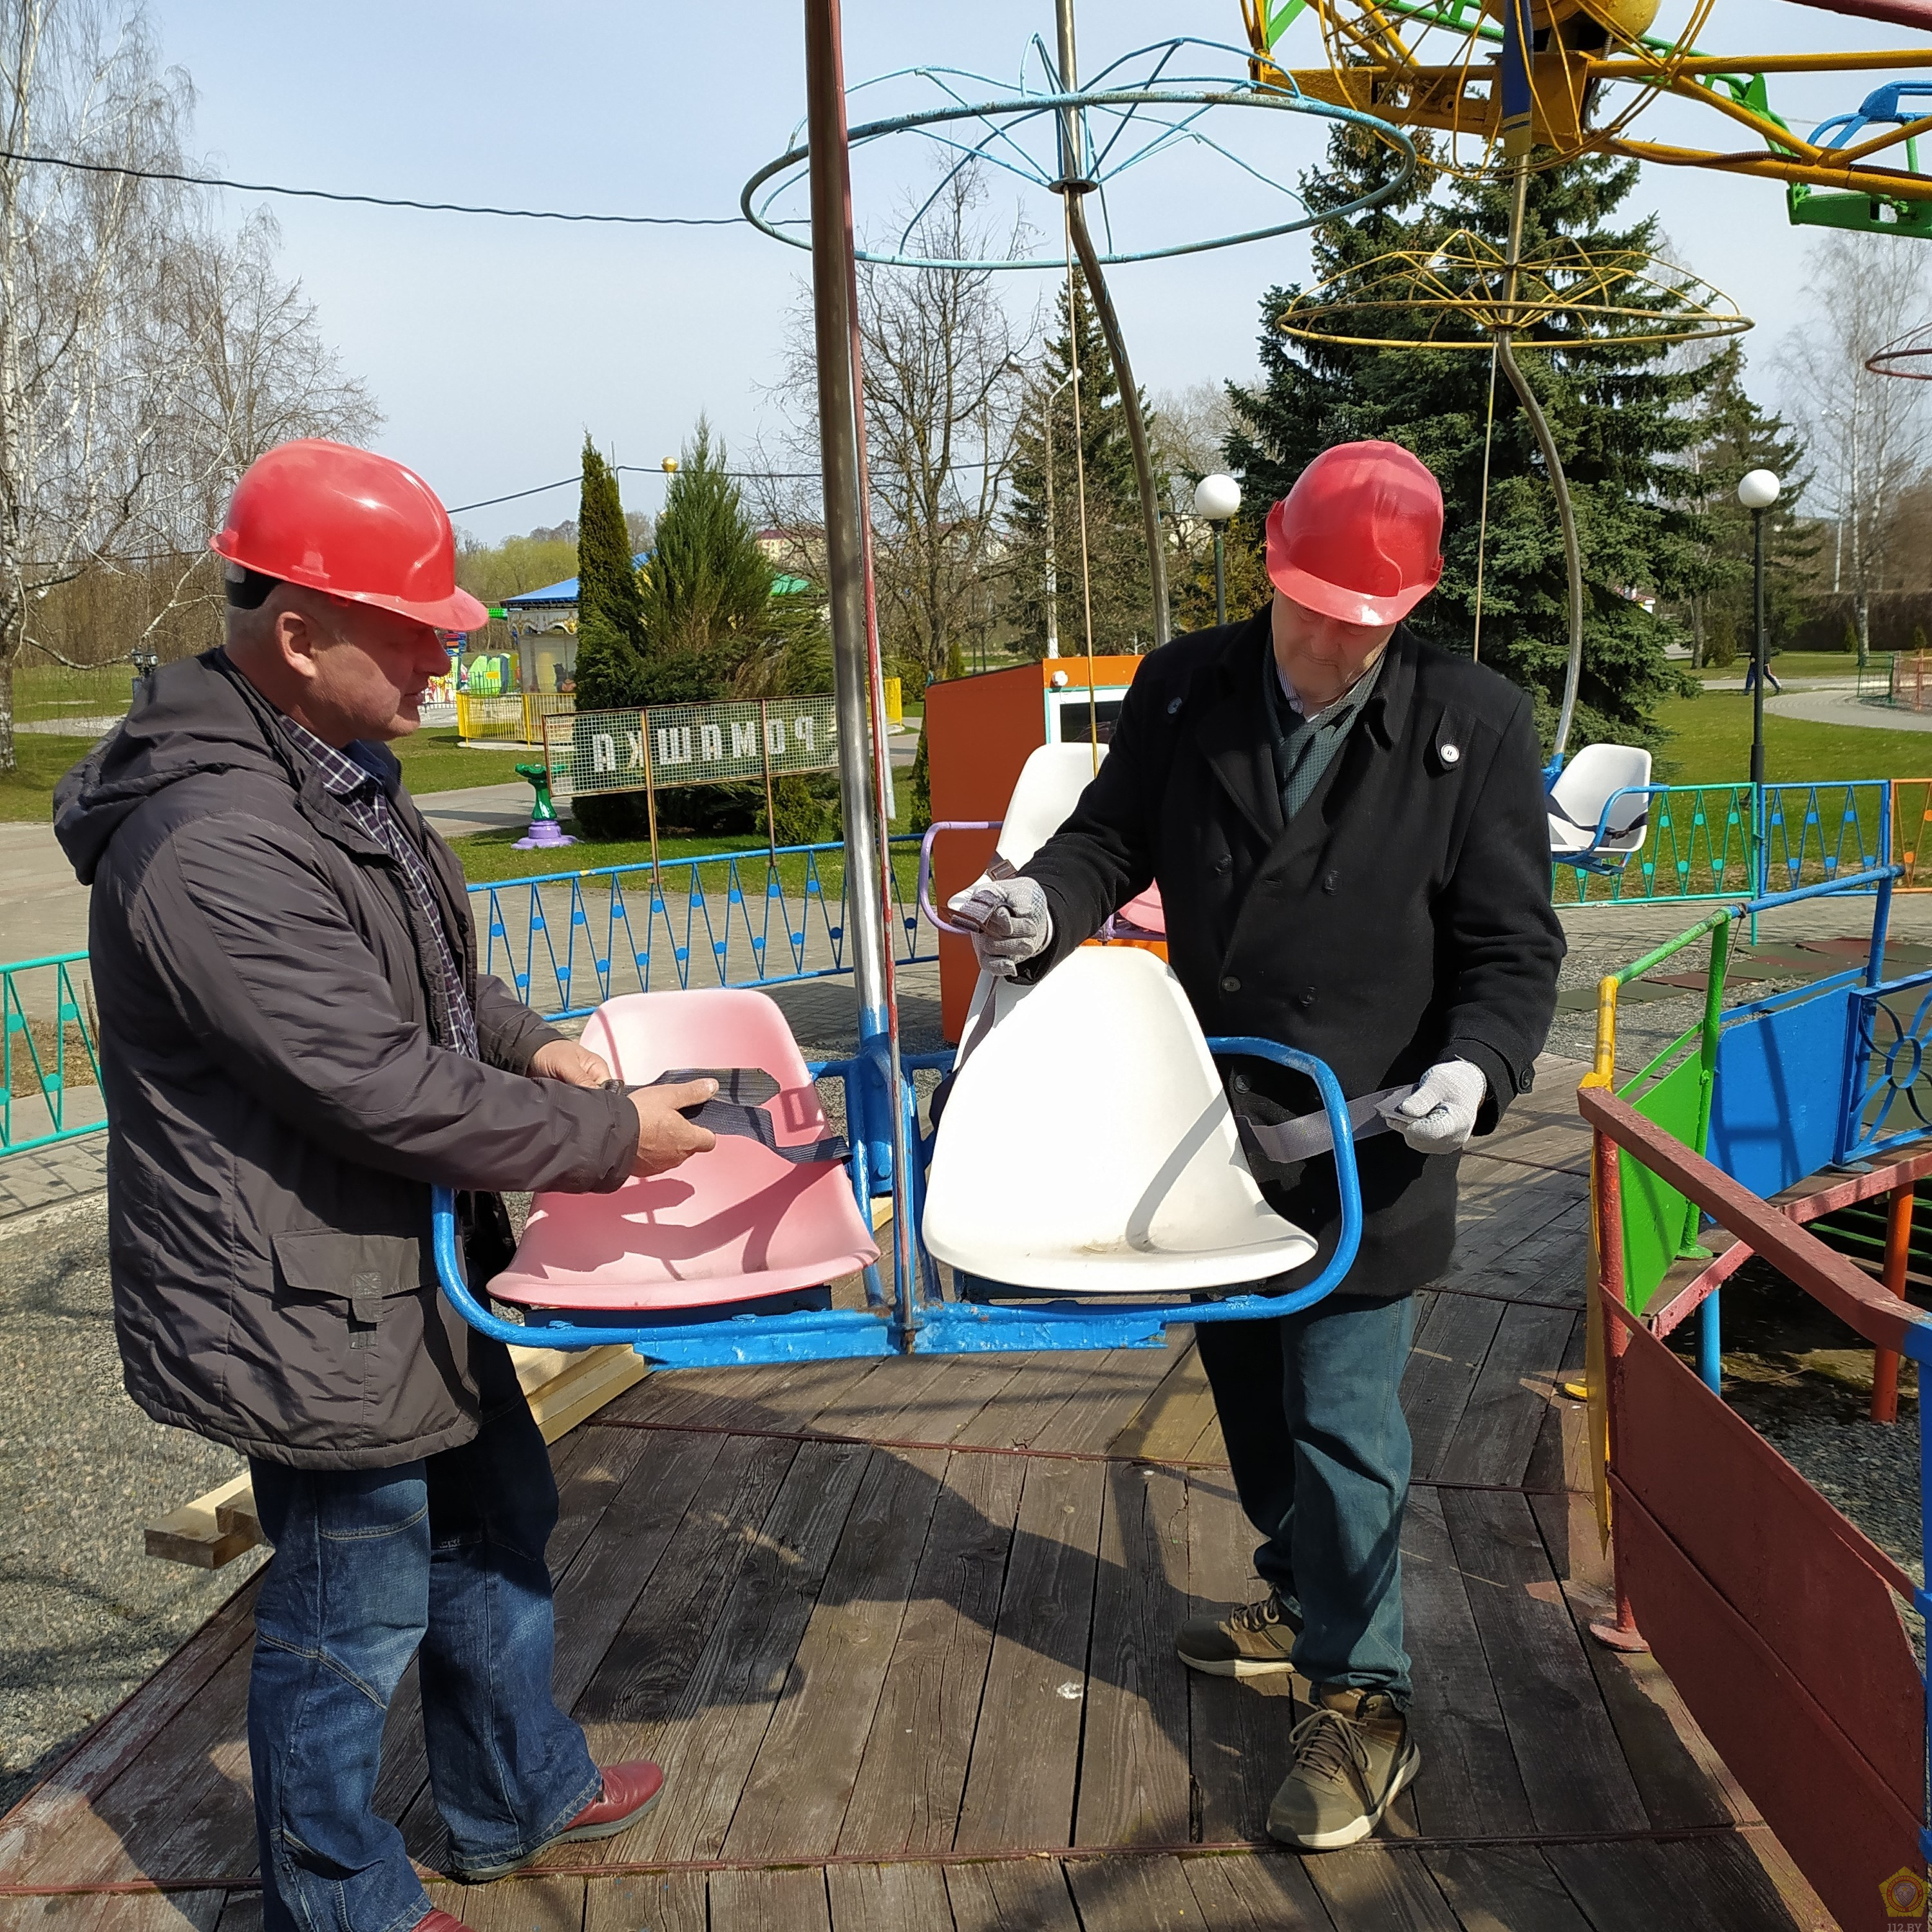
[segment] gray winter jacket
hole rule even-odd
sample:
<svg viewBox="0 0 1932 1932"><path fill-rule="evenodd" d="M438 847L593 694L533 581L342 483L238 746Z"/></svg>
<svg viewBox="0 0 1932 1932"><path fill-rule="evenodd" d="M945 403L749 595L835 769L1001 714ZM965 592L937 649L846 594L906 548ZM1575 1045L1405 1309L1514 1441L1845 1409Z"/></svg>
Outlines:
<svg viewBox="0 0 1932 1932"><path fill-rule="evenodd" d="M447 845L423 824L385 752L394 806L425 854L476 1011L481 1064L432 1040L424 963L435 956L389 854L357 827L278 724L274 711L216 652L156 672L122 727L62 779L55 794L56 835L92 895L89 939L110 1132L110 1251L117 1329L128 1393L150 1414L265 1460L311 1468L386 1467L462 1444L494 1410L520 1400L507 1351L464 1324L436 1290L430 1242L430 1188L612 1190L634 1160L638 1118L625 1096L526 1077L531 1057L556 1034L493 978L479 976L462 872ZM500 1204L482 1198L476 1226L502 1226Z"/></svg>

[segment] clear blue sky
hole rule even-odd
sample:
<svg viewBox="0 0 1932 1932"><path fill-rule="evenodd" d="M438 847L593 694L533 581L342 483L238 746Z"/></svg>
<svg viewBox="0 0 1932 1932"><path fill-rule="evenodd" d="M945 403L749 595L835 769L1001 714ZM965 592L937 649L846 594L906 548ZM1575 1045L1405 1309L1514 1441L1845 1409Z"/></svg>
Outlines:
<svg viewBox="0 0 1932 1932"><path fill-rule="evenodd" d="M205 157L238 177L417 197L628 212L734 214L745 178L782 149L803 108L801 4L751 0L735 6L562 0L541 10L501 0L338 0L326 9L243 5L236 0L149 0L166 58L191 74L199 94L195 136ZM773 417L758 388L778 374L783 322L806 258L750 231L575 228L277 201L286 271L302 279L347 368L368 379L388 418L380 446L418 467L452 505L572 474L586 428L624 462L654 465L685 439L700 409L739 449ZM1244 374L1253 367L1258 296L1304 265L1298 243L1280 241L1118 271L1114 282L1138 376L1150 390ZM1648 172L1635 205L1658 208L1681 254L1760 322L1747 346L1758 364L1804 318L1804 232L1789 229L1775 184L1659 170ZM1012 76L1030 34L1052 32L1048 0L984 0L955 8L847 0L847 76L854 82L921 60ZM1906 31L1840 20L1786 0L1721 0L1706 44L1721 52L1910 45ZM1082 17L1082 68L1176 32L1238 40L1237 0L1090 0ZM1144 235L1254 206L1225 178L1153 163L1118 205ZM1852 106L1874 80L1851 76L1779 82L1774 103L1798 125ZM475 533L490 538L571 514L570 491L464 517ZM1669 102L1651 110L1644 133L1725 142L1714 117ZM1319 154L1318 126L1270 130L1271 164L1288 177ZM888 217L895 192L876 172L860 178L860 224ZM1010 296L1022 310L1048 293L1048 278L1013 277ZM654 510L662 490L654 478L625 478L630 506ZM927 163L906 148L902 186L928 178ZM1055 204L1040 196L1040 225L1057 222ZM1682 14L1684 0L1667 0L1660 25Z"/></svg>

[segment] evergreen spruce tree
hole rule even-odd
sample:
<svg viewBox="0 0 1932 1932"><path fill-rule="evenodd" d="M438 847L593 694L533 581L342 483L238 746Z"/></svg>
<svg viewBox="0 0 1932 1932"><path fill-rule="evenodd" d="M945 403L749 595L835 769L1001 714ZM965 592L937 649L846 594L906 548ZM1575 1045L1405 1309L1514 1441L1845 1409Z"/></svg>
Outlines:
<svg viewBox="0 0 1932 1932"><path fill-rule="evenodd" d="M1568 655L1566 574L1558 524L1532 430L1506 380L1496 381L1480 645L1474 599L1490 358L1480 353L1366 349L1304 342L1282 335L1276 325L1297 290L1272 290L1262 301L1262 382L1229 391L1241 422L1228 451L1243 478L1251 529L1319 450L1342 440L1382 437L1412 448L1439 478L1445 496L1444 578L1415 616L1418 628L1450 649L1470 650L1530 692L1547 743L1562 693ZM1570 750L1594 740L1654 743L1656 704L1684 687L1664 658L1666 644L1688 639L1670 612L1700 582L1708 539L1683 459L1700 435L1696 404L1716 376L1656 346L1595 340L1556 350L1518 346L1518 358L1550 420L1576 506L1586 580L1583 676ZM1457 228L1504 247L1512 189L1505 182L1436 183L1438 200L1414 188L1404 200L1316 230L1312 267L1319 280L1397 246L1426 251ZM1636 184L1637 166L1592 156L1532 173L1526 208L1526 251L1561 237L1597 250L1646 254L1658 239L1654 218L1616 228L1610 220ZM1339 207L1391 166L1387 150L1342 129L1331 139L1329 173L1304 185L1311 201Z"/></svg>
<svg viewBox="0 0 1932 1932"><path fill-rule="evenodd" d="M1087 530L1087 578L1091 595L1094 647L1098 654L1128 654L1151 647L1153 626L1150 589L1140 500L1118 382L1100 324L1076 271L1071 314L1067 286L1062 284L1057 305L1059 328L1026 386L1016 436L1008 527L1006 621L1016 632L1016 647L1039 658L1046 653L1048 534L1047 459L1051 425L1053 509L1052 526L1059 650L1069 656L1085 649L1085 608L1082 586L1080 491L1076 445L1072 352L1077 343ZM1165 478L1156 478L1164 499Z"/></svg>
<svg viewBox="0 0 1932 1932"><path fill-rule="evenodd" d="M574 674L578 706L587 711L637 704L644 634L638 581L616 474L586 434L583 452L578 537L578 633Z"/></svg>
<svg viewBox="0 0 1932 1932"><path fill-rule="evenodd" d="M1733 341L1711 360L1709 383L1701 400L1699 440L1691 454L1696 500L1706 531L1701 577L1683 610L1692 632L1693 662L1730 663L1724 646L1748 654L1755 637L1754 520L1735 494L1740 478L1750 470L1768 468L1779 476L1783 486L1778 502L1765 514L1768 646L1783 648L1804 620L1799 593L1819 545L1796 513L1804 482L1802 446L1784 421L1757 405L1743 386L1745 360L1742 346Z"/></svg>

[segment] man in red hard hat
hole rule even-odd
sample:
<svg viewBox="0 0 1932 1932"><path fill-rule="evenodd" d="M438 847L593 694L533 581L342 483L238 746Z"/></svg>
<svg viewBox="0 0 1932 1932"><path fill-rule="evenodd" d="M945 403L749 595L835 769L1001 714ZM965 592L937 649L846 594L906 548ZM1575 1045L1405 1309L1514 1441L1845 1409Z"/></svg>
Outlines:
<svg viewBox="0 0 1932 1932"><path fill-rule="evenodd" d="M394 1826L372 1808L386 1710L412 1657L418 1657L430 1779L459 1873L473 1882L502 1875L554 1842L621 1831L655 1799L662 1777L654 1764L598 1766L551 1696L552 1604L544 1550L558 1508L548 1456L504 1347L468 1328L440 1297L430 1246L430 1186L462 1190L469 1279L486 1281L508 1258L501 1190L610 1190L713 1144L679 1112L716 1090L710 1081L626 1094L604 1064L481 973L460 865L416 811L387 743L416 730L423 685L447 668L446 635L480 628L486 612L455 584L452 525L429 486L397 462L333 442L304 440L270 451L242 477L213 548L225 561L226 644L154 674L122 726L60 782L56 832L92 896L90 949L109 1125L110 1250L118 1336L128 1392L148 1413L245 1454L272 1558L256 1601L248 1730L267 1932L447 1932L457 1922L432 1909Z"/></svg>
<svg viewBox="0 0 1932 1932"><path fill-rule="evenodd" d="M1247 621L1177 639L1146 658L1129 691L1107 758L1073 814L1015 878L982 886L965 908L983 963L1022 978L1037 977L1154 880L1164 901L1170 958L1207 1034L1272 1038L1327 1061L1350 1099L1377 1096L1382 1111L1358 1149L1364 1220L1358 1257L1336 1293L1273 1322L1201 1324L1196 1333L1268 1594L1228 1616L1190 1619L1177 1645L1190 1668L1237 1678L1297 1670L1309 1685L1310 1714L1293 1732L1293 1764L1270 1810L1270 1832L1304 1850L1345 1846L1369 1833L1420 1763L1408 1730L1399 1546L1411 1454L1397 1392L1411 1343L1414 1291L1442 1274L1454 1245L1458 1150L1528 1087L1552 1017L1564 940L1552 911L1539 746L1529 698L1493 671L1428 646L1402 622L1440 577L1443 501L1434 476L1411 453L1389 442L1355 442L1318 456L1266 521L1272 604ZM1280 1293L1310 1280L1335 1250L1341 1214L1332 1157L1298 1151L1280 1126L1319 1106L1312 1083L1268 1061L1232 1062L1228 1081L1252 1164L1272 1205L1320 1241L1306 1268L1258 1288Z"/></svg>

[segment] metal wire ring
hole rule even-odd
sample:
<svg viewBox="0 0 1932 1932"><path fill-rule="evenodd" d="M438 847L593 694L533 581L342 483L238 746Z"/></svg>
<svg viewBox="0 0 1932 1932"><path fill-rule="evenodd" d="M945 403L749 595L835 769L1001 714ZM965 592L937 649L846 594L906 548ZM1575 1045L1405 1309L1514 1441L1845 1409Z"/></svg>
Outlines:
<svg viewBox="0 0 1932 1932"><path fill-rule="evenodd" d="M952 106L864 124L848 131L848 145L853 148L892 134L966 120L1041 115L1096 106L1173 106L1263 107L1359 127L1402 156L1403 166L1392 181L1340 206L1306 213L1297 220L1236 233L1141 251L1108 253L1098 257L1104 266L1165 259L1292 234L1320 224L1342 220L1381 204L1402 190L1414 174L1417 160L1413 142L1404 130L1368 112L1276 90L1232 86L1227 91L1145 88L1060 93L968 106ZM758 202L753 197L766 183L809 160L808 147L793 148L754 173L741 192L740 209L747 221L775 240L808 250L809 236L786 233L766 212L790 182L781 182ZM1038 270L1064 267L1064 256L975 260L938 258L856 248L856 260L880 266L965 271Z"/></svg>

